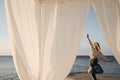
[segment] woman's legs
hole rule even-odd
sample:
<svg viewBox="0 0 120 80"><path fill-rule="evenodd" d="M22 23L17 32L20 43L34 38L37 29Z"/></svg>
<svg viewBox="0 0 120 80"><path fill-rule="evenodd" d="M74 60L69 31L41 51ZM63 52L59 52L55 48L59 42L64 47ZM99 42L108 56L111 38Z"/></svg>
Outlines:
<svg viewBox="0 0 120 80"><path fill-rule="evenodd" d="M95 64L96 66L97 60L93 59L95 60L90 60L90 65L92 68L92 70L91 75L93 80L97 80L96 75L96 73L94 68Z"/></svg>
<svg viewBox="0 0 120 80"><path fill-rule="evenodd" d="M92 77L93 80L97 80L96 77L96 73L95 75L94 69L91 73Z"/></svg>

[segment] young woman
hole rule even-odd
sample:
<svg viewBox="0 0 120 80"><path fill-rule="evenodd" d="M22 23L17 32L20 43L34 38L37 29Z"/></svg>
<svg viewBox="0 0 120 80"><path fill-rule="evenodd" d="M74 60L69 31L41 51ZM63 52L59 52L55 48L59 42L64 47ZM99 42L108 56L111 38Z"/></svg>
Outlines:
<svg viewBox="0 0 120 80"><path fill-rule="evenodd" d="M93 44L90 39L89 36L89 34L87 34L87 39L91 47L90 61L90 67L92 71L91 72L91 73L93 80L98 80L96 78L96 74L101 73L103 73L103 69L101 67L98 63L98 60L102 59L103 60L107 62L111 62L112 60L111 59L107 59L102 53L100 50L101 50L100 46L98 42L96 42Z"/></svg>

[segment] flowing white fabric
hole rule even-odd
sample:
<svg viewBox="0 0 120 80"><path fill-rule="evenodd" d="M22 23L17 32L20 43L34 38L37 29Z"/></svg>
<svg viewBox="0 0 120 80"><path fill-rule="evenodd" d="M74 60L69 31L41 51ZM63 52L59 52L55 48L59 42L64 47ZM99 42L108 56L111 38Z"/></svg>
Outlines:
<svg viewBox="0 0 120 80"><path fill-rule="evenodd" d="M93 7L98 18L100 24L102 28L103 33L105 37L105 38L110 46L112 51L113 51L113 54L116 58L119 63L120 63L120 1L118 0L93 0L92 3L93 3Z"/></svg>
<svg viewBox="0 0 120 80"><path fill-rule="evenodd" d="M11 46L14 61L17 72L20 78L20 80L64 80L64 79L68 74L71 68L75 58L77 51L79 48L79 43L82 36L84 25L88 14L89 8L90 3L89 0L62 0L57 1L53 0L54 1L47 0L49 1L39 0L5 0L6 12L7 16L8 28Z"/></svg>

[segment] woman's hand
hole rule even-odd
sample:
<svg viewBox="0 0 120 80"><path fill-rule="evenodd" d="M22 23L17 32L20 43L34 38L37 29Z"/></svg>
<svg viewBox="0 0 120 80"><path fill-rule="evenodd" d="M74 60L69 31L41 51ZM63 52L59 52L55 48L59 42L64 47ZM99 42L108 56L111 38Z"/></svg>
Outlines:
<svg viewBox="0 0 120 80"><path fill-rule="evenodd" d="M89 34L87 34L87 38L89 38Z"/></svg>

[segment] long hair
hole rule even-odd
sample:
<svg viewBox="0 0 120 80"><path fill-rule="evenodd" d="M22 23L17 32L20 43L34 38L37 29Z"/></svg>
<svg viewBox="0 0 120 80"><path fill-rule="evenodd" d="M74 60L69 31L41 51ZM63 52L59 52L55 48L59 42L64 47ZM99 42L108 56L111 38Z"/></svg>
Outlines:
<svg viewBox="0 0 120 80"><path fill-rule="evenodd" d="M98 42L95 42L94 45L95 50L100 50L101 48Z"/></svg>

